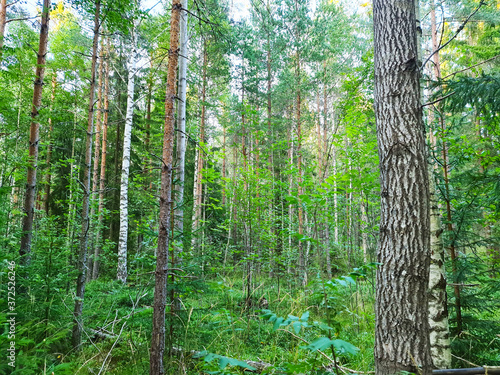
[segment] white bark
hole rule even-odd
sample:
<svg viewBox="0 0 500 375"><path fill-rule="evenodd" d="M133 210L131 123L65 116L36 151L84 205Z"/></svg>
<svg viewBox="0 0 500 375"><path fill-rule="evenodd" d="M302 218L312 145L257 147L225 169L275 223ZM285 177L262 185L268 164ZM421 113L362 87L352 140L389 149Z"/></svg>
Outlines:
<svg viewBox="0 0 500 375"><path fill-rule="evenodd" d="M177 126L178 130L177 135L177 173L176 196L177 206L175 212L175 228L182 233L183 229L183 210L185 171L186 134L185 136L186 126L186 113L187 67L188 39L187 32L188 14L185 10L181 12L180 27L179 75L178 84L178 96L179 98L177 112ZM182 9L187 9L187 0L181 0Z"/></svg>
<svg viewBox="0 0 500 375"><path fill-rule="evenodd" d="M120 195L120 226L119 235L118 256L117 279L125 284L127 277L127 248L128 226L128 191L131 147L131 134L133 122L134 93L136 68L136 47L135 24L131 34L132 39L131 52L129 58L127 94L127 106L124 133L123 153Z"/></svg>

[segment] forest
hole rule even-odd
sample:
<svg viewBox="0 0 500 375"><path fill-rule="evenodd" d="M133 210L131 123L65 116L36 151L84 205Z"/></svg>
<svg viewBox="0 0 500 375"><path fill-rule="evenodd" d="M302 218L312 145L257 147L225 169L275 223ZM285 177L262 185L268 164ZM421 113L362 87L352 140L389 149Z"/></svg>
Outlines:
<svg viewBox="0 0 500 375"><path fill-rule="evenodd" d="M133 0L0 0L0 374L106 374L133 375L244 374L429 375L453 368L457 375L500 374L500 0Z"/></svg>

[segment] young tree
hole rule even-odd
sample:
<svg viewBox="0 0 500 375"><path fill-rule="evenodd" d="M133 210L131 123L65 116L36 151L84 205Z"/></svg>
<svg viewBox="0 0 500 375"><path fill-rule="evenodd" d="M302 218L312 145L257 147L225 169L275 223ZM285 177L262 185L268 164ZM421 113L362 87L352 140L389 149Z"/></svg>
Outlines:
<svg viewBox="0 0 500 375"><path fill-rule="evenodd" d="M165 117L161 173L160 208L158 242L155 280L153 322L150 358L150 375L161 375L165 374L163 359L165 343L165 316L167 289L166 285L168 273L168 258L169 236L172 205L171 198L172 170L175 115L174 114L174 104L176 96L176 77L179 53L179 36L182 5L180 0L173 0L171 13L170 34L170 45L168 61L167 86L165 104Z"/></svg>
<svg viewBox="0 0 500 375"><path fill-rule="evenodd" d="M384 375L394 374L405 371L429 375L433 369L430 351L428 320L428 299L430 230L429 193L425 139L421 108L418 57L417 26L415 0L374 0L375 85L375 108L380 166L381 202L380 238L377 253L378 262L382 263L377 272L375 365L377 374Z"/></svg>
<svg viewBox="0 0 500 375"><path fill-rule="evenodd" d="M42 94L48 38L49 26L50 0L44 0L43 4L39 43L35 76L33 98L31 115L32 123L31 121L29 144L29 164L27 174L27 181L24 207L25 215L23 219L22 233L20 249L19 253L21 257L21 261L26 264L30 264L31 245L34 216L34 206L36 194L37 170L39 142L39 130L40 126L38 118L39 112L42 102Z"/></svg>
<svg viewBox="0 0 500 375"><path fill-rule="evenodd" d="M75 302L73 318L74 320L72 334L72 344L74 348L79 348L83 329L83 323L81 319L86 282L88 241L90 195L92 153L92 143L94 127L94 114L97 55L98 43L99 37L101 0L96 0L95 6L93 36L92 55L91 72L87 124L87 129L85 151L85 157L83 189L83 200L81 218L81 232L77 267L78 271Z"/></svg>

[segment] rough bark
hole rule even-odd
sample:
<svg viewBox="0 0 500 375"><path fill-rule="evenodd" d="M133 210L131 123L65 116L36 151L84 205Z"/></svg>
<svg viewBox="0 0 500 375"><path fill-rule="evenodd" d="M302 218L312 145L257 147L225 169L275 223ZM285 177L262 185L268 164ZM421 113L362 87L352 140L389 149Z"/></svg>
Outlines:
<svg viewBox="0 0 500 375"><path fill-rule="evenodd" d="M92 56L88 112L87 130L85 151L85 161L83 173L83 197L81 219L81 232L77 267L78 271L75 303L73 317L72 344L75 349L79 349L81 342L81 337L83 329L83 323L81 318L83 306L86 282L88 241L89 225L89 217L91 172L92 152L92 142L94 126L94 105L97 56L100 22L100 9L101 5L100 0L97 0L95 4Z"/></svg>
<svg viewBox="0 0 500 375"><path fill-rule="evenodd" d="M127 105L124 131L122 165L120 191L120 224L118 250L117 278L120 282L125 283L127 279L127 250L128 228L128 192L131 146L131 136L133 123L134 101L135 80L136 72L136 32L134 24L131 34L131 51L129 57L128 66Z"/></svg>
<svg viewBox="0 0 500 375"><path fill-rule="evenodd" d="M179 54L179 38L180 20L182 5L180 0L173 0L171 13L170 38L170 47L168 61L167 84L165 107L165 118L161 174L160 206L159 229L156 270L155 275L155 285L152 336L150 356L150 375L161 375L165 374L163 363L163 358L165 346L165 314L167 291L166 284L167 280L170 219L172 207L171 197L172 167L175 117L174 112L174 103L176 95L176 76Z"/></svg>
<svg viewBox="0 0 500 375"><path fill-rule="evenodd" d="M376 257L381 264L377 272L375 361L376 373L381 375L394 374L405 371L427 375L433 370L430 352L428 317L429 250L430 246L429 217L429 191L425 142L420 95L416 17L414 0L374 0L375 83L375 110L380 164L381 200L380 238Z"/></svg>
<svg viewBox="0 0 500 375"><path fill-rule="evenodd" d="M31 249L32 233L34 217L34 206L36 194L37 169L39 145L39 129L40 125L38 121L39 110L42 103L42 94L48 38L50 5L50 1L44 0L43 5L37 61L35 76L31 116L31 122L29 144L29 153L26 192L24 206L24 210L25 214L23 218L22 234L19 253L21 258L21 262L29 265L31 257Z"/></svg>
<svg viewBox="0 0 500 375"><path fill-rule="evenodd" d="M102 228L104 217L104 201L105 179L107 148L108 112L109 114L109 100L108 96L109 92L109 44L109 38L106 43L105 68L104 91L104 99L103 97L104 105L103 110L104 114L101 128L102 132L101 159L99 183L98 217L98 221L95 236L95 242L92 272L92 279L97 279L99 274L99 257L102 246Z"/></svg>

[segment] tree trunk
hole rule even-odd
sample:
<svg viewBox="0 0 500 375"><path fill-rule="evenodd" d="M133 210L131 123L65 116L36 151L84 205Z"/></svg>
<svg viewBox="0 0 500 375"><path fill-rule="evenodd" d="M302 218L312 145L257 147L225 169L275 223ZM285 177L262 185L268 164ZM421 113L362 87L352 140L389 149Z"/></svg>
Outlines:
<svg viewBox="0 0 500 375"><path fill-rule="evenodd" d="M165 106L165 118L161 175L159 230L155 279L155 285L152 336L150 358L150 375L164 375L163 359L165 344L165 314L167 290L168 254L169 241L170 213L172 207L171 196L172 168L174 133L175 118L174 113L174 103L176 95L176 76L179 53L179 26L182 7L180 0L173 0L171 13L170 40L170 46L168 62L167 87Z"/></svg>
<svg viewBox="0 0 500 375"><path fill-rule="evenodd" d="M428 323L428 300L430 231L429 192L426 153L420 94L415 5L414 0L374 0L375 83L375 110L380 164L381 192L381 209L380 238L377 253L378 262L382 263L377 272L375 365L377 375L391 375L404 371L428 375L432 372Z"/></svg>
<svg viewBox="0 0 500 375"><path fill-rule="evenodd" d="M110 43L108 37L106 44L105 68L104 97L104 115L101 127L102 131L101 159L99 183L98 219L95 238L94 257L92 271L93 272L92 279L97 279L99 274L99 257L102 245L102 228L104 216L104 201L105 179L107 148L108 112L109 114L109 62L108 60L110 55L109 48Z"/></svg>
<svg viewBox="0 0 500 375"><path fill-rule="evenodd" d="M7 4L7 0L0 0L0 61L1 63L3 52L4 37L5 31L6 22Z"/></svg>
<svg viewBox="0 0 500 375"><path fill-rule="evenodd" d="M83 185L83 198L81 218L81 232L78 261L77 267L78 271L74 312L72 336L72 345L77 351L81 343L81 337L83 329L83 323L81 317L82 313L86 282L88 241L89 221L90 190L91 176L92 148L92 142L94 126L94 109L95 83L97 56L100 23L99 19L100 15L100 0L96 0L95 7L92 55L91 73L88 114L88 121L86 138L85 155L85 162L83 174L84 178Z"/></svg>
<svg viewBox="0 0 500 375"><path fill-rule="evenodd" d="M203 58L202 77L201 114L199 134L199 141L200 143L197 152L196 174L194 194L195 204L193 210L194 213L193 228L195 232L199 230L202 211L202 197L203 195L202 172L204 160L203 156L205 137L205 127L206 107L205 103L206 99L207 73L206 71L207 65L207 51L206 40L204 40L203 47ZM199 241L193 241L194 244Z"/></svg>
<svg viewBox="0 0 500 375"><path fill-rule="evenodd" d="M181 14L180 27L180 49L178 89L178 96L179 98L177 112L177 126L178 130L177 135L177 180L175 196L177 206L175 214L175 227L182 236L183 231L184 203L185 160L186 146L186 103L187 81L187 69L188 37L187 33L188 13L184 10ZM187 0L182 0L182 8L187 10Z"/></svg>
<svg viewBox="0 0 500 375"><path fill-rule="evenodd" d="M48 37L49 26L50 0L44 0L43 5L37 61L35 76L31 116L32 121L30 129L29 150L29 163L27 173L27 181L24 208L25 216L23 217L22 234L19 253L21 258L21 263L29 264L31 259L31 249L32 233L34 217L34 206L36 194L36 185L39 142L39 127L38 118L39 112L42 102L42 93Z"/></svg>
<svg viewBox="0 0 500 375"><path fill-rule="evenodd" d="M51 185L51 176L52 178L51 169L52 150L53 148L52 139L53 127L52 114L48 120L49 125L48 142L46 160L47 166L48 172L47 170L44 203L44 210L47 217L49 216L50 201ZM50 113L52 110L55 98L55 93L57 82L57 71L54 71L51 84L52 84L51 102Z"/></svg>
<svg viewBox="0 0 500 375"><path fill-rule="evenodd" d="M440 211L438 205L437 192L433 174L433 168L429 164L430 199L430 214L431 254L430 276L429 283L429 320L431 353L433 361L434 367L440 369L446 369L451 367L451 351L449 333L449 327L447 303L446 282L445 257L443 243L441 235L442 231ZM431 35L433 50L438 48L435 11L434 2L431 0ZM434 54L434 73L436 79L440 79L441 75L440 71L439 52ZM432 132L430 134L430 146L436 147L436 139ZM434 113L430 109L429 116L429 123L432 124L434 119Z"/></svg>
<svg viewBox="0 0 500 375"><path fill-rule="evenodd" d="M131 51L129 58L127 94L127 106L125 122L123 146L122 169L120 191L120 223L118 253L117 278L121 283L126 283L127 277L127 250L128 228L128 192L131 146L131 135L133 122L134 102L135 81L136 71L136 27L134 22L131 32Z"/></svg>

